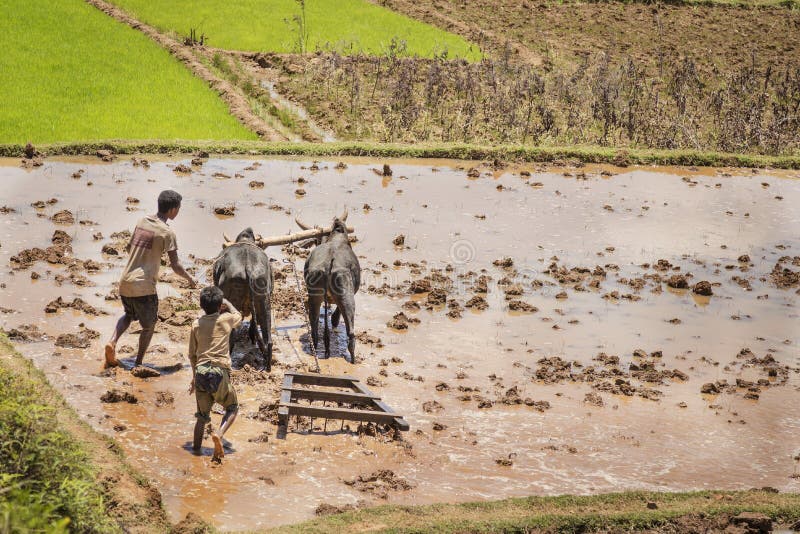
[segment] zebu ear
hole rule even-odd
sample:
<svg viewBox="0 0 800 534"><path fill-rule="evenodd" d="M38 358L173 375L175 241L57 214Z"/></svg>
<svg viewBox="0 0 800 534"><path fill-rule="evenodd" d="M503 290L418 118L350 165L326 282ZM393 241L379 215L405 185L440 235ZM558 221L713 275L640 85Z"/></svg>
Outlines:
<svg viewBox="0 0 800 534"><path fill-rule="evenodd" d="M302 229L305 230L309 230L314 228L306 224L299 220L300 219L296 217L295 220L296 224Z"/></svg>

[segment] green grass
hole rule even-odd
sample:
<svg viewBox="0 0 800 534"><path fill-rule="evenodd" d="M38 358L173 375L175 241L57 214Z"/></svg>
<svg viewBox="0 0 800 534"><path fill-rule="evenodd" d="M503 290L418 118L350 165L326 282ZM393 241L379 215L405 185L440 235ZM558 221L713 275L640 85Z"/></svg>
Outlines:
<svg viewBox="0 0 800 534"><path fill-rule="evenodd" d="M71 434L61 429L56 418L56 408L43 401L38 383L28 377L17 374L0 364L0 532L50 532L85 531L106 532L119 530L106 514L102 493L94 478L95 474L87 453ZM7 350L8 342L4 335L0 335L0 341Z"/></svg>
<svg viewBox="0 0 800 534"><path fill-rule="evenodd" d="M800 494L777 494L759 490L755 491L711 491L676 493L626 492L591 496L568 496L514 498L497 501L419 506L383 506L347 512L274 529L269 532L294 533L380 532L406 533L419 532L453 533L502 532L556 532L575 533L613 530L623 532L647 530L668 524L678 526L670 531L681 531L681 519L691 515L695 526L701 518L706 526L718 526L718 520L724 530L727 518L745 511L762 513L783 524L793 522L800 518ZM657 509L647 509L647 502L656 502Z"/></svg>
<svg viewBox="0 0 800 534"><path fill-rule="evenodd" d="M256 135L246 129L231 115L223 101L208 87L168 53L143 34L120 23L80 0L53 0L47 1L5 0L0 21L0 69L3 79L0 86L0 142L26 143L114 139L255 139Z"/></svg>
<svg viewBox="0 0 800 534"><path fill-rule="evenodd" d="M521 146L517 145L493 146L453 143L394 144L366 142L309 143L229 142L195 142L191 141L159 142L143 141L108 141L92 143L62 143L36 146L45 156L74 155L94 155L99 149L107 149L119 154L190 154L202 150L213 154L236 155L322 157L355 156L377 158L424 158L472 160L491 160L539 162L578 161L590 163L657 165L793 169L800 169L800 154L785 156L770 156L751 154L736 154L688 150L618 149L593 146ZM0 157L22 157L24 144L0 144Z"/></svg>
<svg viewBox="0 0 800 534"><path fill-rule="evenodd" d="M112 0L118 5L139 19L163 31L170 31L182 36L188 36L192 28L206 35L210 46L232 50L271 52L312 52L317 49L334 50L346 53L362 52L381 55L387 53L393 38L405 42L405 54L428 57L446 50L449 57L461 57L474 60L481 58L480 50L461 37L407 17L363 0L306 0L306 15L308 34L307 44L302 51L298 45L298 31L293 18L301 12L297 2L290 0L174 0L167 2L152 0Z"/></svg>

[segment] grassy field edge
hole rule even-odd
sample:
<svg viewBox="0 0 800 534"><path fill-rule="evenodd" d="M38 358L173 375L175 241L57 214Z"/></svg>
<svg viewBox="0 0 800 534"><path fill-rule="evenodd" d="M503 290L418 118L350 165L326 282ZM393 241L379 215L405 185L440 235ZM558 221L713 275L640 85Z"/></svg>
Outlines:
<svg viewBox="0 0 800 534"><path fill-rule="evenodd" d="M80 510L80 515L93 524L80 524L81 517L64 518L48 527L48 531L68 530L106 532L168 532L173 529L163 508L160 492L128 463L118 443L96 432L71 408L62 395L53 388L43 373L16 350L5 334L0 333L0 372L13 379L14 387L0 393L0 402L5 409L12 409L14 405L26 406L21 412L3 413L3 430L13 434L15 421L25 427L20 429L28 436L19 450L21 467L32 473L41 473L41 466L48 466L60 474L73 473L73 477L60 482L55 480L38 480L36 475L21 480L18 486L30 493L31 502L50 503L56 495L67 509ZM27 505L21 509L12 501L15 482L11 477L11 485L0 490L0 508L23 522L38 521ZM0 436L5 445L12 446L11 436ZM63 508L51 511L56 516L64 515ZM64 491L72 486L79 486L79 491ZM25 418L9 420L6 416ZM30 525L35 530L41 525Z"/></svg>
<svg viewBox="0 0 800 534"><path fill-rule="evenodd" d="M362 531L455 533L460 532L585 532L601 530L605 532L630 532L669 526L673 531L692 532L725 527L733 517L743 512L764 514L780 525L794 525L800 517L800 494L782 494L766 489L745 491L705 491L674 493L644 492L638 491L587 496L567 496L512 498L498 501L418 506L383 506L341 513L275 529L268 532L301 533L317 533Z"/></svg>
<svg viewBox="0 0 800 534"><path fill-rule="evenodd" d="M113 141L58 143L35 146L44 156L93 155L99 150L109 150L116 154L188 154L200 151L223 155L286 156L328 157L347 156L398 158L439 158L469 160L494 160L528 162L580 161L586 163L605 163L617 165L663 165L800 169L800 155L786 156L772 156L749 154L738 154L683 150L620 149L587 146L564 147L504 146L485 146L466 144L390 144L362 142L308 143L276 142L150 141ZM25 146L20 144L0 144L0 157L23 157Z"/></svg>

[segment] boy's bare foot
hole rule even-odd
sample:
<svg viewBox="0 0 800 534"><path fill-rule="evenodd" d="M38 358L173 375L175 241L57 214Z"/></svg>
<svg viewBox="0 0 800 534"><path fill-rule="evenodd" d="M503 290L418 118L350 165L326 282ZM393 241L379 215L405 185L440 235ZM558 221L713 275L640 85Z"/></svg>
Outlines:
<svg viewBox="0 0 800 534"><path fill-rule="evenodd" d="M214 452L211 460L217 461L221 461L225 454L224 453L222 441L220 437L216 433L212 433L211 437L214 444Z"/></svg>
<svg viewBox="0 0 800 534"><path fill-rule="evenodd" d="M115 347L110 343L105 344L105 367L116 367L120 365L119 361L116 358Z"/></svg>

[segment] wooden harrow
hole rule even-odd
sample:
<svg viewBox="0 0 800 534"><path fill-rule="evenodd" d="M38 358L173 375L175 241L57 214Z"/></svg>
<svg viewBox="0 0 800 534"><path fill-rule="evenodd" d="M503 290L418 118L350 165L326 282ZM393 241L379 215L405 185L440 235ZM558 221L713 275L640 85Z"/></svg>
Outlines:
<svg viewBox="0 0 800 534"><path fill-rule="evenodd" d="M408 431L409 425L404 419L361 383L358 378L347 376L335 376L312 373L285 372L278 410L279 425L278 436L285 436L291 415L327 419L334 419L390 425L402 431ZM322 387L346 389L350 391L338 391L330 389L318 389ZM323 406L312 405L316 401L323 401ZM309 401L308 405L298 401L302 400ZM331 402L333 406L326 406L327 402ZM351 406L346 408L341 405Z"/></svg>

